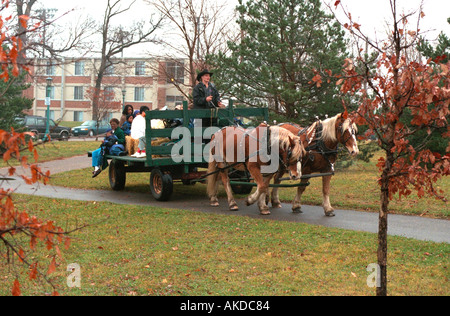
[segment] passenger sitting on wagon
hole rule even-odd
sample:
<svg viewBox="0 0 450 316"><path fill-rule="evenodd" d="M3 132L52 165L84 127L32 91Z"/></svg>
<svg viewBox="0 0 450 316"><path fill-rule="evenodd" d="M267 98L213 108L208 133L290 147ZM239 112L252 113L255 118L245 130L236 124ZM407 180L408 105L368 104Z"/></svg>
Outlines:
<svg viewBox="0 0 450 316"><path fill-rule="evenodd" d="M119 126L119 120L114 118L110 122L112 130L108 131L107 135L99 148L92 153L92 165L94 168L92 178L97 177L102 171L108 167L108 161L103 157L107 154L116 155L120 155L124 150L125 136L122 130Z"/></svg>
<svg viewBox="0 0 450 316"><path fill-rule="evenodd" d="M211 78L213 74L206 69L198 74L197 79L199 83L193 90L194 109L202 109L221 108L225 108L225 105L221 101L220 96L217 90L212 82L210 82ZM202 121L202 127L208 127L217 125L217 119L204 118Z"/></svg>
<svg viewBox="0 0 450 316"><path fill-rule="evenodd" d="M121 127L121 128L126 136L130 136L131 132L131 128L134 117L135 116L131 115L132 114L126 116L126 120Z"/></svg>
<svg viewBox="0 0 450 316"><path fill-rule="evenodd" d="M145 135L146 125L145 112L150 110L147 106L142 106L138 115L134 118L133 123L131 127L131 137L130 141L134 143L138 143L137 149L136 153L132 154L131 157L142 158L146 157L145 144ZM130 148L135 148L134 144L133 146Z"/></svg>
<svg viewBox="0 0 450 316"><path fill-rule="evenodd" d="M119 122L119 127L122 127L125 122L126 122L127 118L128 115L132 115L134 119L134 116L135 118L134 109L132 105L126 105L123 110L122 115Z"/></svg>

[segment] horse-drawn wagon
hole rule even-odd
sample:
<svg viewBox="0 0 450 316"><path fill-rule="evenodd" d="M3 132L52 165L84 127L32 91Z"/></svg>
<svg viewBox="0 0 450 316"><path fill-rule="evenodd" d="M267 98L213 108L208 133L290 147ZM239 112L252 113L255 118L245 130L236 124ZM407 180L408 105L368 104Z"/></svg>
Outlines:
<svg viewBox="0 0 450 316"><path fill-rule="evenodd" d="M324 121L319 120L305 129L293 124L281 124L275 127L254 124L256 134L236 125L235 118L252 118L260 122L269 120L267 108L234 108L231 100L227 109L188 110L188 103L184 102L182 110L158 111L146 111L146 158L136 158L129 156L118 156L106 155L106 159L110 160L109 171L109 182L113 190L124 190L127 173L150 173L150 187L153 197L160 202L169 200L173 192L173 181L180 181L184 184L189 185L204 181L207 176L213 185L207 187L212 206L218 206L217 193L217 180L220 175L227 191L230 210L237 210L237 206L232 196L231 191L237 194L250 194L254 185L258 187L256 192L246 200L248 205L258 202L261 214L269 214L266 198L269 196L268 187L273 187L272 200L272 207L281 207L278 195L278 187L297 187L298 191L293 203L293 212L301 212L301 196L311 177L323 177L323 185L324 211L327 216L334 216L329 197L330 178L334 173L333 165L337 158L338 145L342 144L350 154L355 155L359 152L355 135L356 127L346 112ZM275 159L280 166L268 176L263 176L259 157L256 170L248 165L250 158L260 154L260 150L252 151L246 142L242 146L242 139L255 138L258 144L262 142L257 133L260 128L268 131L286 131L289 135L282 148L281 143ZM210 148L215 142L214 148L217 154L217 138L222 139L223 144L234 141L233 147L244 147L245 160L215 161L216 156ZM182 120L182 126L161 129L152 129L151 120ZM193 121L204 119L217 122L214 129L207 125L199 129L192 126ZM272 139L281 138L281 134L277 132L275 137L271 136L267 137L267 149L271 148ZM226 136L228 129L242 134L230 139ZM167 138L167 142L158 145L152 144L152 139ZM296 178L302 180L295 183L281 184L281 181ZM283 178L284 172L291 172L291 178ZM225 158L226 145L220 158ZM272 177L276 180L274 184L269 184ZM240 137L241 145L235 140ZM293 155L294 150L298 155ZM299 150L299 145L303 150Z"/></svg>

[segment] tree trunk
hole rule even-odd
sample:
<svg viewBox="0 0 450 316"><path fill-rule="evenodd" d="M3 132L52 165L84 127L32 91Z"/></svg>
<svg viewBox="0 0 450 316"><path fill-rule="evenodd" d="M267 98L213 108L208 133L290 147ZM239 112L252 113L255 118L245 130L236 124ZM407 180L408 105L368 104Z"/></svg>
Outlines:
<svg viewBox="0 0 450 316"><path fill-rule="evenodd" d="M378 263L380 271L378 275L380 278L377 283L381 286L377 287L376 296L387 296L387 243L388 221L389 193L389 176L391 169L393 159L392 154L388 152L386 162L381 178L381 185L380 204L379 219L378 242L378 249L377 251Z"/></svg>
<svg viewBox="0 0 450 316"><path fill-rule="evenodd" d="M92 102L92 120L98 121L99 119L99 95L101 90L104 71L99 71L98 76L96 80L95 90ZM103 69L104 68L102 64L101 69Z"/></svg>

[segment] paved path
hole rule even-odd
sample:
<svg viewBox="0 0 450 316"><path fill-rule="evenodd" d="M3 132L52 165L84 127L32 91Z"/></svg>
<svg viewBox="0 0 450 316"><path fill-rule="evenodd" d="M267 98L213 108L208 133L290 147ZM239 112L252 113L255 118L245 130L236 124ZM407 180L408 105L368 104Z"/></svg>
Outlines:
<svg viewBox="0 0 450 316"><path fill-rule="evenodd" d="M230 212L227 208L227 202L223 199L219 208L210 208L207 198L198 200L198 197L191 197L174 193L171 202L158 202L153 199L150 193L146 194L142 193L90 190L83 190L39 185L27 186L20 179L15 177L15 180L3 183L2 187L15 188L17 193L56 198L64 198L85 201L108 201L119 204L134 204L221 214L243 216L272 220L299 222L316 225L341 228L358 231L377 233L378 229L378 214L347 210L335 210L336 216L330 218L324 216L322 207L302 205L303 214L292 214L290 204L283 204L281 209L273 209L271 216L261 216L256 206L246 207L243 201L238 201L240 212ZM389 214L389 234L422 240L450 243L450 221L412 216ZM44 171L48 169L54 174L71 170L89 167L92 159L82 156L41 164L41 167ZM0 170L0 175L6 174L5 170Z"/></svg>

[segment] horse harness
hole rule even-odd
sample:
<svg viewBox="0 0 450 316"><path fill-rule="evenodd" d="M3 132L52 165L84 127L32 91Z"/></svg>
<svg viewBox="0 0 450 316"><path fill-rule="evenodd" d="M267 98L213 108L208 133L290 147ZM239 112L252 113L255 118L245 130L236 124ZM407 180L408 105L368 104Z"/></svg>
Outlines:
<svg viewBox="0 0 450 316"><path fill-rule="evenodd" d="M330 170L334 171L334 164L330 162L330 158L336 158L339 151L339 141L335 150L327 147L324 141L322 136L323 132L323 127L322 123L319 119L315 124L314 132L310 135L307 133L311 126L299 131L298 136L305 135L307 143L310 144L304 149L307 153L307 161L305 161L305 165L309 162L314 162L315 158L314 154L320 154L327 162L329 166ZM342 128L342 124L340 127Z"/></svg>
<svg viewBox="0 0 450 316"><path fill-rule="evenodd" d="M250 180L249 175L250 173L247 166L247 162L252 158L260 154L261 150L259 150L254 153L246 157L245 158L245 162L239 162L229 165L228 164L223 168L219 168L215 172L209 173L199 178L202 179L214 174L224 172L225 170L233 168L241 164L243 164L245 168L248 180ZM280 163L286 171L292 164L289 163L293 153L291 147L289 147L286 162L283 160L281 155L278 155ZM268 156L271 156L271 132L270 128L271 126L267 124L267 152ZM242 147L242 141L249 137L250 137L261 143L265 139L261 140L261 141L252 135L251 135L249 131L245 130L245 132L242 137L241 142L240 141ZM237 128L241 128L240 126L236 125ZM223 127L222 130L226 128L228 127ZM275 175L278 171L274 173Z"/></svg>
<svg viewBox="0 0 450 316"><path fill-rule="evenodd" d="M292 148L289 146L287 153L286 160L285 162L282 158L282 155L278 155L279 161L281 163L282 167L286 169L287 170L291 165L296 164L294 163L290 163L292 155L293 155ZM266 123L267 137L266 141L267 143L267 154L270 158L272 149L271 138L271 132L270 125ZM248 136L261 143L263 140L264 142L264 136L261 141L256 138L252 135L250 135L250 132L246 130L243 136L243 140L244 139ZM247 173L248 173L247 165L246 164L250 158L259 155L259 154L261 150L258 150L258 151L246 158L244 165L246 169ZM301 158L299 158L299 159L296 163L298 162L299 162ZM241 147L242 145L242 139L241 141ZM239 125L238 128L240 128Z"/></svg>

